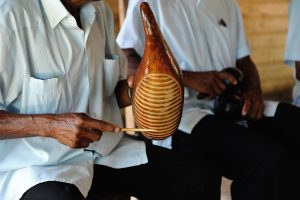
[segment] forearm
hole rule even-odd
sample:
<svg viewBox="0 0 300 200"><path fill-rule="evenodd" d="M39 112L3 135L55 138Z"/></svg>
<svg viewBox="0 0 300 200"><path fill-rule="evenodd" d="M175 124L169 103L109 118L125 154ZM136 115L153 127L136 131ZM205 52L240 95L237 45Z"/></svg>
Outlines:
<svg viewBox="0 0 300 200"><path fill-rule="evenodd" d="M190 87L191 85L191 78L189 77L191 77L193 72L183 70L182 72L183 76L183 83L184 87Z"/></svg>
<svg viewBox="0 0 300 200"><path fill-rule="evenodd" d="M198 85L202 85L201 83L199 84L194 81L195 80L196 75L195 72L187 71L183 70L182 72L183 76L183 83L184 87L189 88L197 92L199 92L198 97L200 99L207 97L207 93L205 92L201 92L199 89ZM200 83L200 77L198 77L196 78L198 81L197 82L199 81ZM200 73L199 71L198 76Z"/></svg>
<svg viewBox="0 0 300 200"><path fill-rule="evenodd" d="M16 114L3 111L0 111L0 140L5 139L20 138L38 136L44 136L44 137L48 136L49 132L50 132L49 119L53 117L53 115L46 115L48 114L40 115L30 115Z"/></svg>
<svg viewBox="0 0 300 200"><path fill-rule="evenodd" d="M201 74L204 72L197 72L197 75L196 72L188 71L184 70L182 71L183 75L183 83L184 87L191 88L191 89L195 89L195 81L193 80L197 79L201 79Z"/></svg>
<svg viewBox="0 0 300 200"><path fill-rule="evenodd" d="M198 92L200 92L206 88L206 84L209 82L210 76L210 72L195 72L183 70L182 72L183 74L183 83L184 87L192 89Z"/></svg>
<svg viewBox="0 0 300 200"><path fill-rule="evenodd" d="M262 93L261 84L259 74L257 69L255 65L249 56L247 56L237 61L237 68L241 70L242 71L244 75L243 84L243 89L246 90L255 90L260 93Z"/></svg>

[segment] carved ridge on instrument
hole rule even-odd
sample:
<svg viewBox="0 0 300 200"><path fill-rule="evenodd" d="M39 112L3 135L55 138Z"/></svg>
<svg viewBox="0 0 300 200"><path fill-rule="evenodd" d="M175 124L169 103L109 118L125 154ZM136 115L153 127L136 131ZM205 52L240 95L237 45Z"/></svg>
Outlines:
<svg viewBox="0 0 300 200"><path fill-rule="evenodd" d="M134 110L141 110L142 112L142 113L151 115L152 114L156 115L154 116L159 116L163 115L172 114L176 113L181 107L182 106L178 103L174 104L174 107L169 107L171 106L165 107L150 107L145 103L146 106L142 106L138 104L140 103L136 103L135 106L138 107ZM172 111L173 113L171 113Z"/></svg>
<svg viewBox="0 0 300 200"><path fill-rule="evenodd" d="M159 98L153 99L155 98L148 97L145 95L143 96L139 94L137 94L138 98L140 98L146 102L142 102L151 106L157 107L158 102L160 104L158 108L163 108L167 106L165 105L168 105L173 104L178 102L178 99L180 102L180 98L176 98L175 100L175 98L171 101L168 100L170 99L166 99L162 97L163 98L157 99Z"/></svg>
<svg viewBox="0 0 300 200"><path fill-rule="evenodd" d="M143 121L147 122L151 122L152 124L150 125L153 125L157 123L158 125L165 124L169 123L170 121L174 121L172 122L176 121L175 119L179 116L177 115L172 115L172 118L164 116L160 116L155 118L152 117L154 116L149 117ZM140 114L141 116L146 117L145 115L141 114Z"/></svg>
<svg viewBox="0 0 300 200"><path fill-rule="evenodd" d="M148 135L152 137L161 138L166 137L177 129L178 119L181 115L182 99L182 94L178 83L172 76L164 74L148 74L141 80L139 86L136 88L134 106L134 110L136 118L136 123L138 127L143 128L150 128L160 131L156 133L150 132L143 132L146 136ZM167 84L163 82L155 82L157 76L161 79L165 77L163 80L167 81ZM153 88L159 90L154 92ZM152 82L149 81L151 78ZM160 87L158 88L158 84Z"/></svg>

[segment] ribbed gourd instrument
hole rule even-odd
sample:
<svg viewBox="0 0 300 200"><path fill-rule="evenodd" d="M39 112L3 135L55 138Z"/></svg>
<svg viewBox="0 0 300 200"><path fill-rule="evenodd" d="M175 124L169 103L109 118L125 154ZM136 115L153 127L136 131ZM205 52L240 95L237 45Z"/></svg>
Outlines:
<svg viewBox="0 0 300 200"><path fill-rule="evenodd" d="M142 128L151 129L154 131L147 131L141 133L149 139L160 140L164 139L172 135L178 127L181 119L183 104L183 92L182 73L158 26L153 13L148 3L142 2L140 6L141 15L145 33L146 40L144 54L135 76L132 94L132 103L134 116L137 127Z"/></svg>

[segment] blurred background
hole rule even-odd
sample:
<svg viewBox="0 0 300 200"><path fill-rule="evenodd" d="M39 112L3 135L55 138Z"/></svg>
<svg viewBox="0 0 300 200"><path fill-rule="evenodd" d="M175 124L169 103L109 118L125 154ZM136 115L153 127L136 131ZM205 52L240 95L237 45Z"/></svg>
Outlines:
<svg viewBox="0 0 300 200"><path fill-rule="evenodd" d="M291 101L291 96L292 86L294 82L292 76L292 69L283 63L284 53L288 23L288 6L289 0L237 0L240 6L243 15L246 33L247 33L248 39L252 52L252 57L258 68L262 82L262 86L264 91L264 95L266 99L270 99L286 101ZM118 33L120 26L125 15L128 0L104 0L110 6L113 11L115 19L115 32Z"/></svg>

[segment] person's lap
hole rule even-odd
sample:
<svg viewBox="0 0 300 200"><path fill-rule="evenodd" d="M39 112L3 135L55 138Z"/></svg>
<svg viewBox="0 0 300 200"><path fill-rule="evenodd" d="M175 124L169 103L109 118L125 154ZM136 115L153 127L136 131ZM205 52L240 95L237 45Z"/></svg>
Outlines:
<svg viewBox="0 0 300 200"><path fill-rule="evenodd" d="M216 200L220 198L220 186L221 178L217 169L200 160L196 160L188 156L159 147L151 145L147 145L147 153L149 161L147 164L121 169L113 169L105 166L95 165L94 175L92 187L87 198L89 200L100 199L108 194L121 194L131 196L135 196L144 200L151 199L157 200L162 199L183 200L187 199ZM28 190L24 195L21 200L50 199L67 200L75 199L82 200L84 198L77 188L73 185L65 183L55 182L46 182L37 185Z"/></svg>
<svg viewBox="0 0 300 200"><path fill-rule="evenodd" d="M299 145L298 133L292 130L297 130L297 117L300 111L288 105L281 105L275 118L266 118L257 122L249 123L249 129L233 123L229 123L212 116L204 118L195 128L191 136L181 132L175 133L173 139L174 151L183 152L185 156L180 153L173 153L169 150L147 145L147 152L150 160L148 164L122 169L114 169L103 166L95 166L95 175L92 188L87 199L101 198L108 193L115 193L136 196L142 199L173 199L194 198L206 200L218 199L220 179L218 167L223 175L234 180L232 189L234 199L246 199L240 194L245 192L244 188L251 188L249 198L255 199L255 187L264 189L264 185L271 185L263 192L268 195L268 199L277 199L279 194L267 190L276 188L281 180L281 170L285 163L286 153L292 158L297 158ZM84 199L78 189L74 186L66 183L46 182L35 186L25 193L21 200L48 199ZM295 173L299 164L297 159L290 159L290 169L294 169L286 176L284 185L289 185L289 181L296 183ZM283 189L278 187L278 191Z"/></svg>
<svg viewBox="0 0 300 200"><path fill-rule="evenodd" d="M173 138L173 143L175 150L191 154L195 157L199 157L203 158L219 167L222 171L222 175L234 180L232 189L233 195L238 194L246 188L253 185L259 192L260 188L265 188L265 195L270 194L275 196L265 196L269 199L279 198L279 194L275 194L271 189L282 191L282 186L287 185L291 182L296 179L292 177L291 173L296 174L293 170L289 170L295 168L295 163L300 163L297 158L299 154L299 134L297 134L297 117L300 116L300 110L288 104L280 104L274 118L265 118L261 120L248 123L248 128L236 124L236 123L213 116L208 116L201 120L194 129L191 135L178 131ZM283 171L288 169L290 177L286 184L282 184L288 177L283 175ZM253 190L249 193L255 194Z"/></svg>
<svg viewBox="0 0 300 200"><path fill-rule="evenodd" d="M24 194L20 200L72 200L83 200L85 199L76 186L67 183L52 181L47 182L41 183L31 188L25 193Z"/></svg>
<svg viewBox="0 0 300 200"><path fill-rule="evenodd" d="M221 178L217 169L204 162L167 149L151 145L147 145L147 153L149 161L147 164L123 169L114 169L103 166L95 166L95 174L91 195L101 188L105 191L122 193L137 197L144 200L151 199L159 200L160 199L170 199L174 200L179 199L191 199L210 200L219 199L220 195L220 186Z"/></svg>

